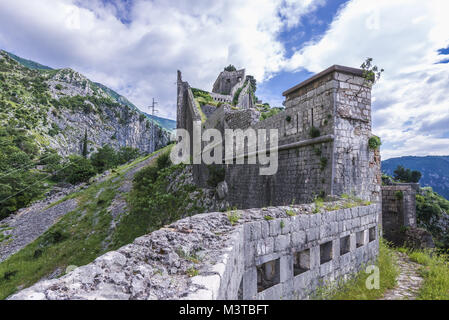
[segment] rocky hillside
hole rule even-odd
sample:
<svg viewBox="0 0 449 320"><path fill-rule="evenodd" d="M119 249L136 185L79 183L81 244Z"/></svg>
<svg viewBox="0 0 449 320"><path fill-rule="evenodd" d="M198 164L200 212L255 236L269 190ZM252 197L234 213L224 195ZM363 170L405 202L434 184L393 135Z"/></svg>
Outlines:
<svg viewBox="0 0 449 320"><path fill-rule="evenodd" d="M398 165L401 165L412 170L418 170L423 174L419 184L423 187L432 187L433 190L447 199L449 199L449 156L430 156L422 157L406 156L408 157L393 158L383 161L382 162L382 171L386 174L392 176L394 171Z"/></svg>
<svg viewBox="0 0 449 320"><path fill-rule="evenodd" d="M148 152L166 145L169 140L170 133L156 124L154 128L155 141L152 141L153 122L136 108L125 98L104 86L94 83L81 74L71 69L54 70L47 67L41 68L39 64L13 56L4 51L0 51L0 124L5 127L23 128L32 134L41 149L46 147L54 149L62 156L81 153L83 145L82 141L87 131L88 145L88 153L92 153L102 146L108 144L116 149L126 146L138 149L143 152Z"/></svg>
<svg viewBox="0 0 449 320"><path fill-rule="evenodd" d="M74 268L94 261L98 256L132 242L137 238L172 222L197 213L221 210L225 211L229 204L220 198L215 188L205 189L198 188L193 184L192 167L184 165L171 165L168 155L170 146L150 155L139 158L132 162L95 176L87 182L50 196L0 221L0 299L4 299L11 294L40 280L58 278Z"/></svg>

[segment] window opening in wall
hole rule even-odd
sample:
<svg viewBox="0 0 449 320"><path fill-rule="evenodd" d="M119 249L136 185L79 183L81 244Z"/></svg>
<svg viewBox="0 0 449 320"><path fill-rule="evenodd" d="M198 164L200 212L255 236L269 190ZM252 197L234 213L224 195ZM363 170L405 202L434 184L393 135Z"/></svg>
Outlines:
<svg viewBox="0 0 449 320"><path fill-rule="evenodd" d="M361 231L356 233L356 246L357 248L363 246L364 244L364 231Z"/></svg>
<svg viewBox="0 0 449 320"><path fill-rule="evenodd" d="M332 246L332 241L330 241L320 245L320 264L322 264L332 260L333 257L332 252L333 244Z"/></svg>
<svg viewBox="0 0 449 320"><path fill-rule="evenodd" d="M369 230L369 242L375 241L376 239L376 227L371 227Z"/></svg>
<svg viewBox="0 0 449 320"><path fill-rule="evenodd" d="M263 291L279 283L280 283L280 259L276 259L265 263L257 267L257 282L258 292Z"/></svg>
<svg viewBox="0 0 449 320"><path fill-rule="evenodd" d="M340 238L340 255L343 255L349 252L350 252L350 237L348 234L347 236Z"/></svg>
<svg viewBox="0 0 449 320"><path fill-rule="evenodd" d="M310 270L310 249L306 249L306 250L298 252L295 252L293 257L294 259L293 269L294 271L294 276L298 275L307 271Z"/></svg>

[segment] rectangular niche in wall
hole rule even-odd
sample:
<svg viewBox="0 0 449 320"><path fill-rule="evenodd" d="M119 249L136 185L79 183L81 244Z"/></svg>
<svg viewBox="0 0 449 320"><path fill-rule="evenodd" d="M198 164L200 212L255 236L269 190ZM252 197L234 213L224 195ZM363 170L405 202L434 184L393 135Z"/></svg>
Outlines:
<svg viewBox="0 0 449 320"><path fill-rule="evenodd" d="M369 242L375 241L376 239L376 227L373 227L369 229Z"/></svg>
<svg viewBox="0 0 449 320"><path fill-rule="evenodd" d="M310 249L306 249L306 250L294 253L294 265L293 263L294 276L298 275L307 271L310 270Z"/></svg>
<svg viewBox="0 0 449 320"><path fill-rule="evenodd" d="M257 267L257 282L258 292L263 291L279 283L280 283L280 259L276 259L265 263Z"/></svg>
<svg viewBox="0 0 449 320"><path fill-rule="evenodd" d="M364 241L364 235L365 231L363 230L364 231L357 232L356 235L356 247L358 248L364 245L365 244Z"/></svg>
<svg viewBox="0 0 449 320"><path fill-rule="evenodd" d="M332 241L330 241L320 245L320 264L323 264L327 262L332 260L333 256L332 252L333 248L333 246Z"/></svg>
<svg viewBox="0 0 449 320"><path fill-rule="evenodd" d="M350 237L348 234L347 236L340 238L340 255L343 255L350 252Z"/></svg>

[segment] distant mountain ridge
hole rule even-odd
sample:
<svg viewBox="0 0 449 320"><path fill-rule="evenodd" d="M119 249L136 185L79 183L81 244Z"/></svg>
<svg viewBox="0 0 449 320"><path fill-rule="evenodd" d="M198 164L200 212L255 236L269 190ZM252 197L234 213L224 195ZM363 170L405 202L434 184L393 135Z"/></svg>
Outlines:
<svg viewBox="0 0 449 320"><path fill-rule="evenodd" d="M432 187L433 190L448 199L449 199L449 156L427 156L423 157L409 156L394 158L382 161L382 172L392 176L397 166L401 165L412 170L418 170L423 174L419 184L423 187Z"/></svg>
<svg viewBox="0 0 449 320"><path fill-rule="evenodd" d="M99 87L112 98L117 102L123 105L125 105L143 114L153 121L153 117L146 113L142 112L130 101L125 97L121 95L112 89L102 84L97 82L92 82ZM55 71L56 69L43 65L34 61L22 58L14 54L4 50L1 50L10 56L14 60L26 67L33 70L42 70ZM171 132L176 128L176 121L174 120L158 117L154 116L154 120L159 126L168 131Z"/></svg>
<svg viewBox="0 0 449 320"><path fill-rule="evenodd" d="M7 51L3 50L6 53L13 59L21 64L26 67L33 70L54 70L54 69L44 65L38 63L34 61L29 60L22 58Z"/></svg>

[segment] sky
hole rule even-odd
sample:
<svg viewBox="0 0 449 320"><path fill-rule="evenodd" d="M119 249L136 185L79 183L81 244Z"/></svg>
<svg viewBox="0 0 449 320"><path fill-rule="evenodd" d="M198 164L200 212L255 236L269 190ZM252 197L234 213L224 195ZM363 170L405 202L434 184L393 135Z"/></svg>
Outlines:
<svg viewBox="0 0 449 320"><path fill-rule="evenodd" d="M376 65L386 70L373 89L372 96L373 133L382 137L381 155L383 159L400 156L449 155L449 18L449 1L443 0L234 0L219 1L125 0L0 0L0 48L54 68L70 67L94 81L103 83L125 96L146 113L153 97L158 101L159 116L176 119L176 71L180 70L191 86L211 90L213 82L226 65L232 64L255 76L258 82L257 97L274 106L282 106L282 92L334 64L358 67L368 57L372 57Z"/></svg>

